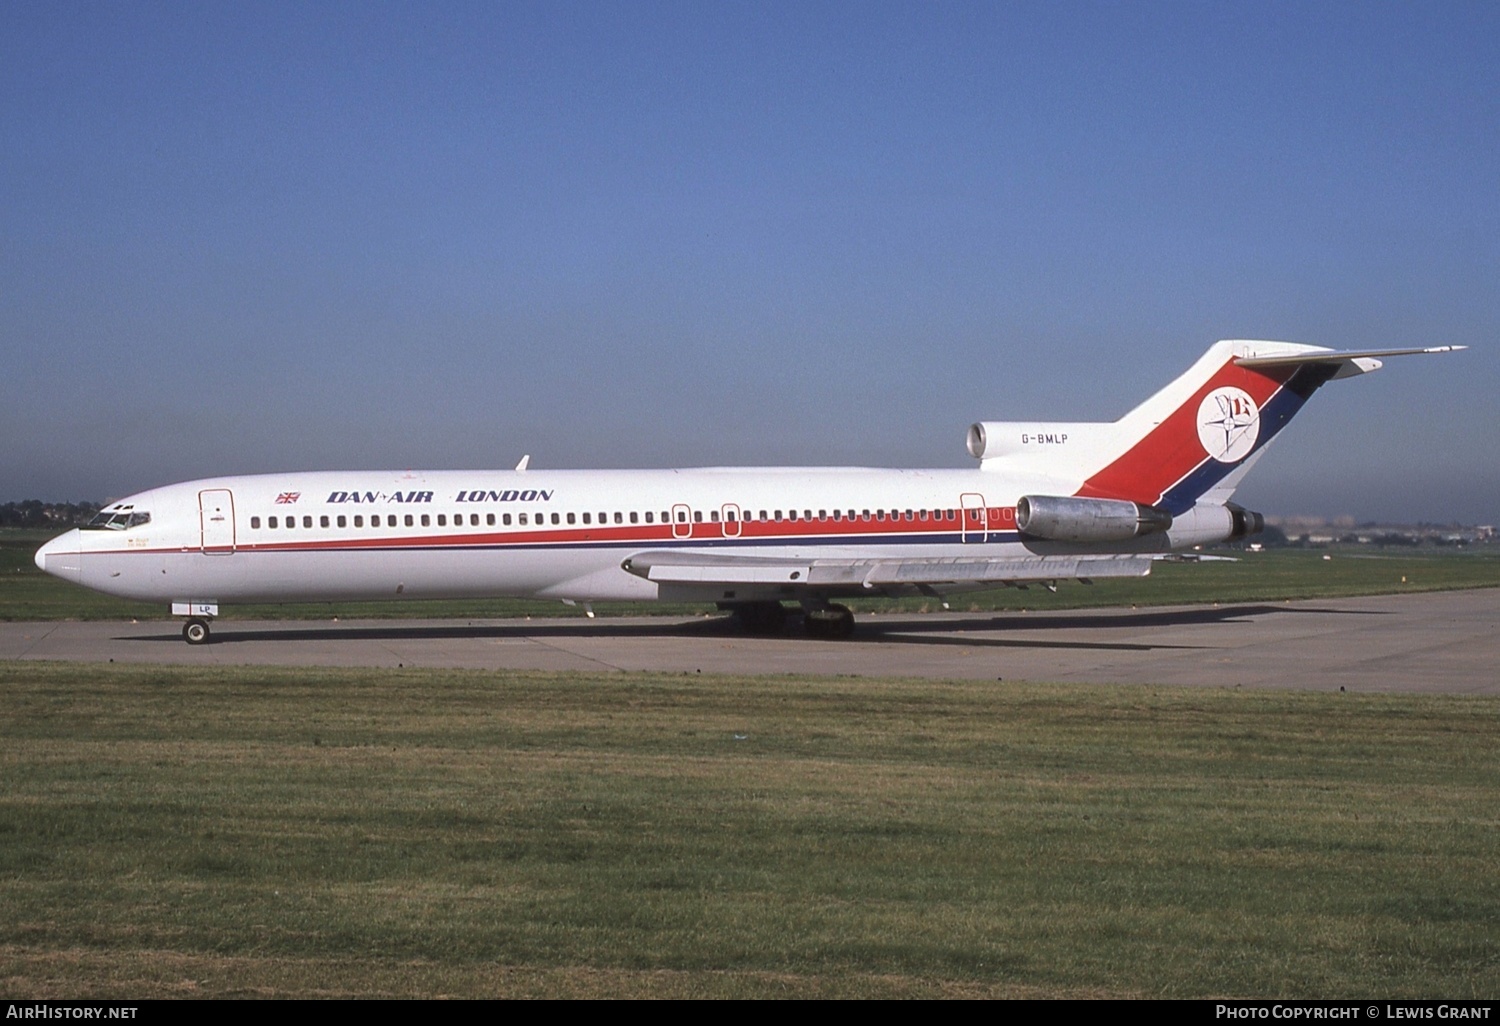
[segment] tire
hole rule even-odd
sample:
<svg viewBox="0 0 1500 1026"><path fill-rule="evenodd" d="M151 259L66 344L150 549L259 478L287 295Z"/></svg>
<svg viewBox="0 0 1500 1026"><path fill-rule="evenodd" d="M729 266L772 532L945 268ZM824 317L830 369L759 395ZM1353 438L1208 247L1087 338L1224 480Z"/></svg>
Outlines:
<svg viewBox="0 0 1500 1026"><path fill-rule="evenodd" d="M192 645L201 645L209 642L211 635L209 622L201 618L195 617L190 619L184 624L182 634L186 643Z"/></svg>
<svg viewBox="0 0 1500 1026"><path fill-rule="evenodd" d="M833 605L829 608L838 615L831 622L830 637L842 639L852 636L855 625L855 619L851 610L841 605Z"/></svg>
<svg viewBox="0 0 1500 1026"><path fill-rule="evenodd" d="M804 629L809 637L824 639L842 639L850 637L854 630L855 621L852 612L846 607L836 604L831 604L825 607L804 614Z"/></svg>

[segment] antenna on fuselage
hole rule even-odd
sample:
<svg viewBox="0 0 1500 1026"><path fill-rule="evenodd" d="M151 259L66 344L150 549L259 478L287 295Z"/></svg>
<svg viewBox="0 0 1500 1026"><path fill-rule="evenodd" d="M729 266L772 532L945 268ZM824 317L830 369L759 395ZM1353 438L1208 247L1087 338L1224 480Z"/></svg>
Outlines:
<svg viewBox="0 0 1500 1026"><path fill-rule="evenodd" d="M526 453L518 463L514 469L518 472L523 472L527 470L529 465L530 455Z"/></svg>

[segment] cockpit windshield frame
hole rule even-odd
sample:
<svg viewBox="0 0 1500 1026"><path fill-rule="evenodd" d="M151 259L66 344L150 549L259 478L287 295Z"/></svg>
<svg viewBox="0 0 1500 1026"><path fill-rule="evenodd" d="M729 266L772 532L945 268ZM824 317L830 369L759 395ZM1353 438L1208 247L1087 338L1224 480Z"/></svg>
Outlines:
<svg viewBox="0 0 1500 1026"><path fill-rule="evenodd" d="M151 515L149 511L138 511L130 506L103 510L96 514L82 530L105 530L124 531L150 523Z"/></svg>

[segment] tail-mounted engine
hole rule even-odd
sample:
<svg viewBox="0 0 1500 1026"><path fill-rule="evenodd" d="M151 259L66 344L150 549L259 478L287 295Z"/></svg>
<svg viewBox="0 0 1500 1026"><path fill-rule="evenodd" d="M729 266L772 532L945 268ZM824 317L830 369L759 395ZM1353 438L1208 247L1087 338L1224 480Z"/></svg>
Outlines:
<svg viewBox="0 0 1500 1026"><path fill-rule="evenodd" d="M1021 532L1036 538L1059 541L1080 542L1122 541L1168 530L1174 521L1171 514L1157 507L1121 500L1047 496L1023 496L1016 504L1016 523Z"/></svg>

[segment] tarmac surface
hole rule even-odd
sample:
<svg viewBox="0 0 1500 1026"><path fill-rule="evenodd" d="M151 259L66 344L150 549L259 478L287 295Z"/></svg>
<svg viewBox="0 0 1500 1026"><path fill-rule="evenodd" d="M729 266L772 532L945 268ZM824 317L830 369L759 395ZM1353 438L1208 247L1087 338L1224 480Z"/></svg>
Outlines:
<svg viewBox="0 0 1500 1026"><path fill-rule="evenodd" d="M748 637L724 617L548 618L493 620L219 621L209 645L187 646L175 621L0 623L0 658L133 663L366 667L412 667L578 671L642 671L976 679L1444 693L1500 693L1500 588L1467 591L1270 603L1025 613L863 614L849 640L813 640L792 629L783 637Z"/></svg>

